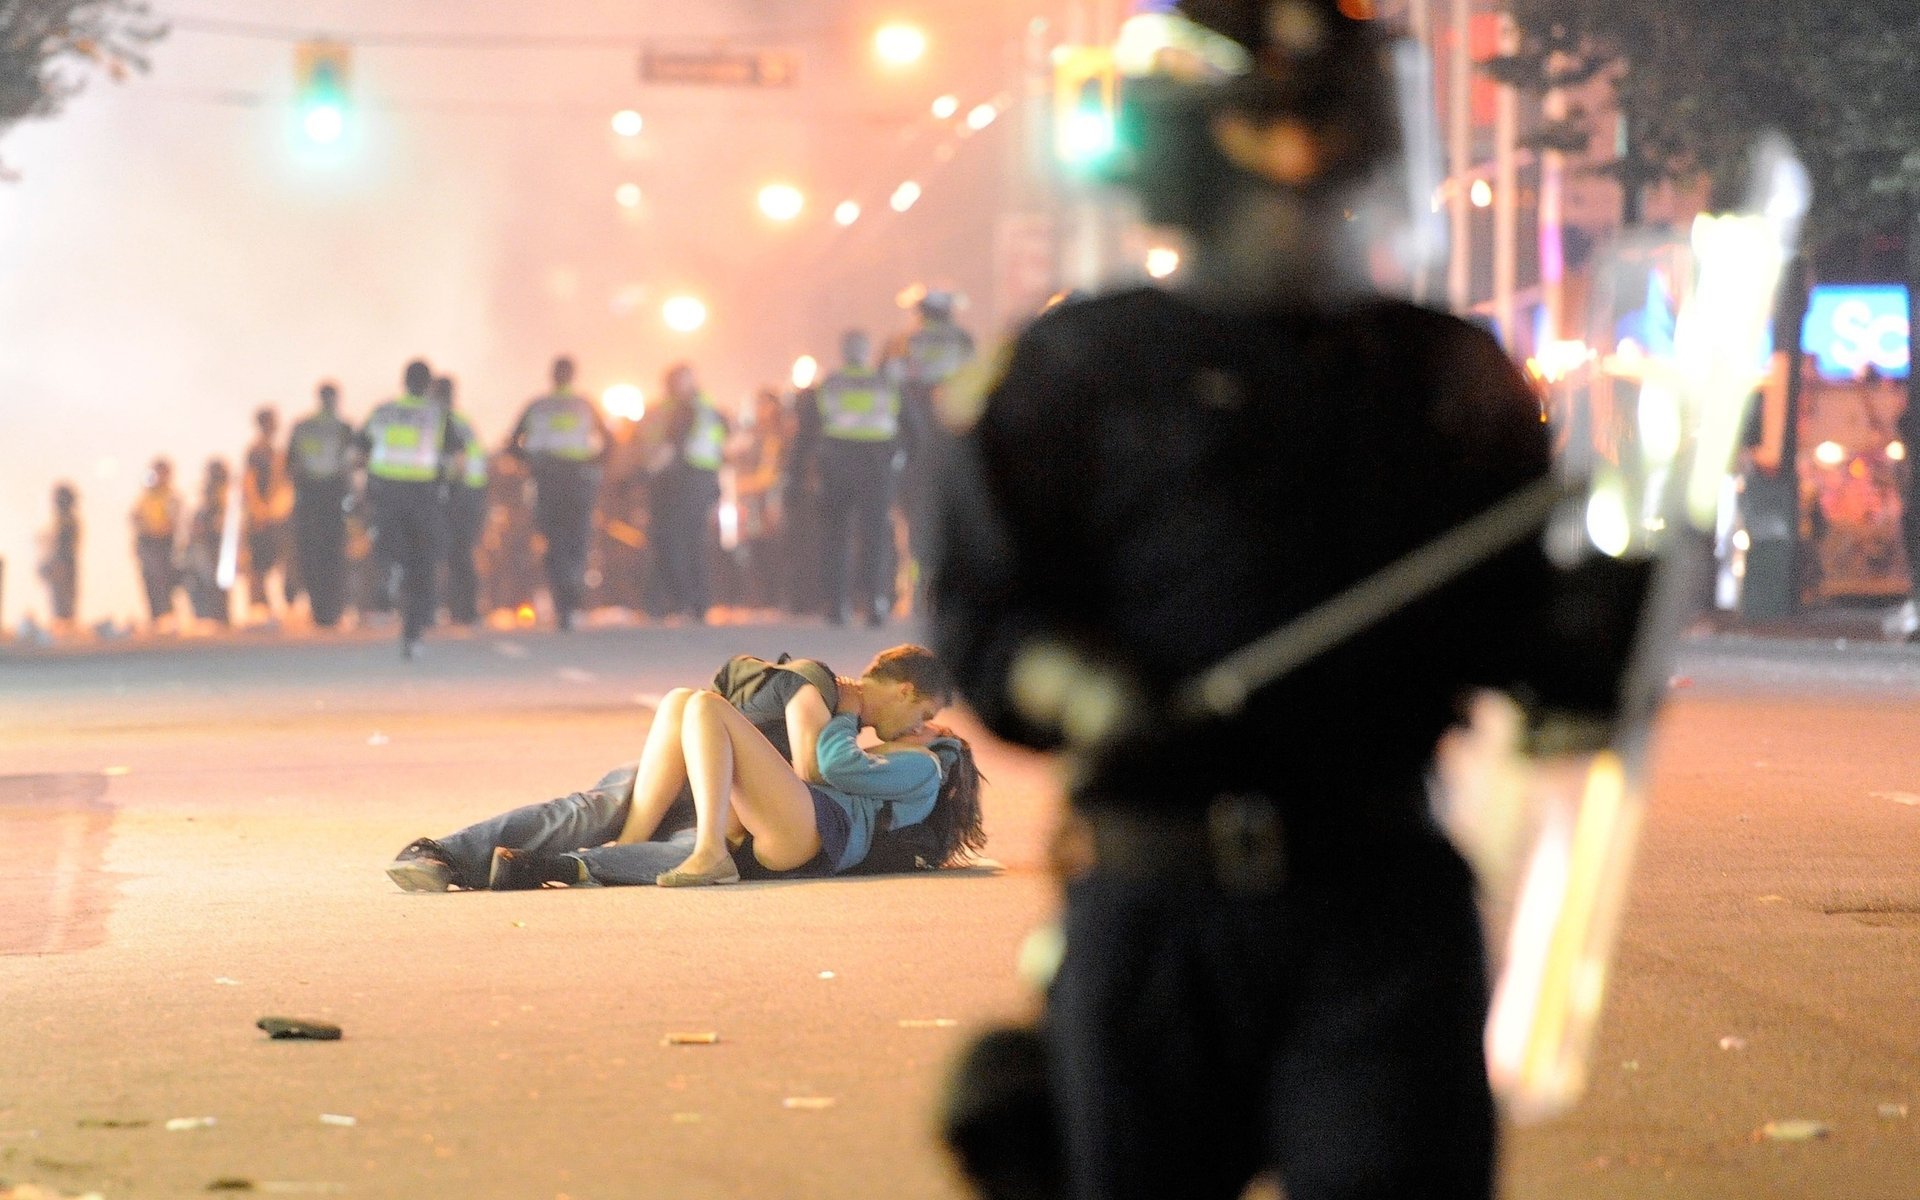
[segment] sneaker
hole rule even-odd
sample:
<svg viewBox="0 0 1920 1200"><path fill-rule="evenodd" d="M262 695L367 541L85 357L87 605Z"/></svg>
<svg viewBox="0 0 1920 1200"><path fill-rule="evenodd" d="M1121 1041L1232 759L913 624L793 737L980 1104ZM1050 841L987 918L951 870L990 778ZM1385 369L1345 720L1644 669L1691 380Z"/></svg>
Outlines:
<svg viewBox="0 0 1920 1200"><path fill-rule="evenodd" d="M453 868L449 856L438 843L428 838L418 838L404 848L385 869L390 878L405 892L445 892L452 886Z"/></svg>
<svg viewBox="0 0 1920 1200"><path fill-rule="evenodd" d="M550 882L557 883L564 881L557 860L553 857L537 855L527 851L498 847L493 850L489 873L488 889L492 891L529 890L541 888Z"/></svg>

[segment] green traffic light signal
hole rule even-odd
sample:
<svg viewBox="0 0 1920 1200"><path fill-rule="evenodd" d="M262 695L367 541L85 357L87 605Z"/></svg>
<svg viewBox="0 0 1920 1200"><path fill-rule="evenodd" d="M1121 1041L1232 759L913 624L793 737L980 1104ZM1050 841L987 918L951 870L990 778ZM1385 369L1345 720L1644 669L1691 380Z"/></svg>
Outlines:
<svg viewBox="0 0 1920 1200"><path fill-rule="evenodd" d="M346 45L328 42L308 42L298 47L296 59L296 105L301 135L310 145L328 148L339 143L346 133L348 112L346 85L350 50Z"/></svg>
<svg viewBox="0 0 1920 1200"><path fill-rule="evenodd" d="M1063 165L1077 172L1092 173L1104 167L1115 155L1118 144L1116 107L1117 81L1112 51L1106 46L1066 46L1055 51L1054 64L1053 140L1055 155Z"/></svg>

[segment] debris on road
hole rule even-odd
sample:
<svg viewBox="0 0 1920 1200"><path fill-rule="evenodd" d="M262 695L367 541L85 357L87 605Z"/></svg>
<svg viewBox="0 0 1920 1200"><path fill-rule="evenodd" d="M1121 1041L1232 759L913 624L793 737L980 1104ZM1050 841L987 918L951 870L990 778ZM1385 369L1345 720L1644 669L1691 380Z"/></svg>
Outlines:
<svg viewBox="0 0 1920 1200"><path fill-rule="evenodd" d="M108 766L101 771L102 775L109 777L124 777L131 774L131 768L126 766Z"/></svg>
<svg viewBox="0 0 1920 1200"><path fill-rule="evenodd" d="M370 735L367 741L368 746L383 746L389 744L390 738L386 734L377 731Z"/></svg>
<svg viewBox="0 0 1920 1200"><path fill-rule="evenodd" d="M1920 807L1920 794L1901 791L1876 791L1869 794L1871 798L1886 800L1903 806Z"/></svg>
<svg viewBox="0 0 1920 1200"><path fill-rule="evenodd" d="M112 1129L138 1129L152 1126L152 1121L148 1119L91 1118L81 1118L76 1122L79 1128Z"/></svg>
<svg viewBox="0 0 1920 1200"><path fill-rule="evenodd" d="M716 1045L720 1040L718 1032L669 1032L663 1039L662 1045Z"/></svg>
<svg viewBox="0 0 1920 1200"><path fill-rule="evenodd" d="M1718 1044L1720 1049L1727 1051L1738 1051L1746 1049L1748 1045L1747 1039L1737 1036L1730 1035L1721 1038Z"/></svg>
<svg viewBox="0 0 1920 1200"><path fill-rule="evenodd" d="M952 1028L957 1027L959 1023L956 1019L948 1018L909 1018L898 1021L899 1027L916 1029L923 1028Z"/></svg>
<svg viewBox="0 0 1920 1200"><path fill-rule="evenodd" d="M327 1113L322 1113L319 1117L320 1122L326 1125L338 1127L353 1127L358 1125L357 1118L350 1115Z"/></svg>
<svg viewBox="0 0 1920 1200"><path fill-rule="evenodd" d="M1626 1060L1621 1065L1621 1069L1628 1072L1636 1072L1640 1070L1640 1064L1638 1060Z"/></svg>
<svg viewBox="0 0 1920 1200"><path fill-rule="evenodd" d="M782 1108L796 1110L822 1110L833 1107L837 1100L833 1097L817 1096L789 1096L782 1101Z"/></svg>
<svg viewBox="0 0 1920 1200"><path fill-rule="evenodd" d="M181 1117L170 1119L165 1123L165 1129L170 1132L180 1132L212 1127L217 1124L217 1118L212 1116L201 1116L199 1117Z"/></svg>
<svg viewBox="0 0 1920 1200"><path fill-rule="evenodd" d="M286 1040L291 1039L332 1041L341 1039L342 1031L339 1026L324 1022L280 1017L262 1017L256 1023L257 1027L268 1033L269 1037L276 1040Z"/></svg>
<svg viewBox="0 0 1920 1200"><path fill-rule="evenodd" d="M213 1192L242 1191L253 1191L256 1186L253 1180L242 1177L221 1177L212 1181L207 1185L205 1190Z"/></svg>
<svg viewBox="0 0 1920 1200"><path fill-rule="evenodd" d="M512 923L514 928L524 928L528 927L525 921L516 920Z"/></svg>
<svg viewBox="0 0 1920 1200"><path fill-rule="evenodd" d="M24 1184L12 1185L0 1180L0 1200L104 1200L102 1194L96 1191L70 1195L55 1189L33 1184Z"/></svg>
<svg viewBox="0 0 1920 1200"><path fill-rule="evenodd" d="M834 971L828 970L824 970L818 973L818 978L822 980L831 980L837 977Z"/></svg>
<svg viewBox="0 0 1920 1200"><path fill-rule="evenodd" d="M1880 1118L1889 1120L1902 1119L1908 1117L1908 1106L1903 1103L1883 1103L1878 1106L1877 1112Z"/></svg>
<svg viewBox="0 0 1920 1200"><path fill-rule="evenodd" d="M1782 1119L1767 1122L1758 1132L1756 1140L1761 1139L1788 1142L1805 1142L1825 1138L1831 1134L1831 1127L1824 1122L1808 1119Z"/></svg>
<svg viewBox="0 0 1920 1200"><path fill-rule="evenodd" d="M226 986L240 986L240 981L226 976L214 977L213 983L217 985Z"/></svg>

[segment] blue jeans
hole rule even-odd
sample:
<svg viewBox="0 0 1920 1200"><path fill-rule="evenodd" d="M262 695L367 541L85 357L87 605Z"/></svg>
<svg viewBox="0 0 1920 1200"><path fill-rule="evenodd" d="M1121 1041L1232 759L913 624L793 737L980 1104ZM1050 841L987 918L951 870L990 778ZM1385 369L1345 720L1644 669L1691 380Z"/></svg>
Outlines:
<svg viewBox="0 0 1920 1200"><path fill-rule="evenodd" d="M591 788L498 815L436 840L453 862L453 882L462 888L483 889L487 886L493 849L500 847L528 851L538 855L572 857L585 865L592 883L613 886L653 883L656 876L681 864L692 850L694 822L690 796L683 790L650 841L619 845L606 845L622 830L629 812L637 764L625 764L610 771Z"/></svg>

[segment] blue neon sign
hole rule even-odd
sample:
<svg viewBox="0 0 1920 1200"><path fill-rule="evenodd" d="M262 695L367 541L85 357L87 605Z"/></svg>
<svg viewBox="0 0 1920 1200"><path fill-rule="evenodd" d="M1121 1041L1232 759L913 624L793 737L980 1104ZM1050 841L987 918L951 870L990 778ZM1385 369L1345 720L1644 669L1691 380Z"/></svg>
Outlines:
<svg viewBox="0 0 1920 1200"><path fill-rule="evenodd" d="M1803 352L1814 357L1822 379L1847 380L1859 377L1870 367L1886 378L1901 379L1909 376L1911 359L1907 288L1899 285L1833 285L1813 288L1802 332Z"/></svg>

